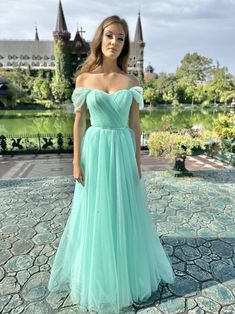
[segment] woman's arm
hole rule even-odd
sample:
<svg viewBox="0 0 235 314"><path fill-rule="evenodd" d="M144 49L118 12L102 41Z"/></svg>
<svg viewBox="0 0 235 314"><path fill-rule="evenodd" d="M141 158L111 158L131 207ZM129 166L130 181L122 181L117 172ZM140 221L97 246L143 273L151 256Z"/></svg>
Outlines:
<svg viewBox="0 0 235 314"><path fill-rule="evenodd" d="M81 145L86 128L86 110L85 106L82 106L81 111L77 111L75 117L73 129L73 174L75 179L77 180L84 186L85 177L84 174L83 170L81 166Z"/></svg>
<svg viewBox="0 0 235 314"><path fill-rule="evenodd" d="M139 105L134 99L130 109L129 122L129 127L132 128L135 134L136 146L136 158L139 175L139 179L140 178L142 177L141 168L141 152L140 148L141 144L141 131L140 124L139 109ZM132 81L133 86L140 86L140 83L137 77L133 75L129 75Z"/></svg>
<svg viewBox="0 0 235 314"><path fill-rule="evenodd" d="M140 179L142 175L141 172L141 155L140 151L141 139L141 130L140 126L139 109L139 105L134 100L133 102L130 109L129 122L129 127L133 130L135 134L136 148L136 158L139 175L139 177Z"/></svg>
<svg viewBox="0 0 235 314"><path fill-rule="evenodd" d="M86 128L86 105L82 105L81 108L76 111L75 116L73 128L73 173L76 180L77 178L84 186L84 175L83 170L81 167L81 145ZM76 87L79 87L81 82L80 83L81 80L79 76L76 81ZM78 179L82 177L81 180Z"/></svg>

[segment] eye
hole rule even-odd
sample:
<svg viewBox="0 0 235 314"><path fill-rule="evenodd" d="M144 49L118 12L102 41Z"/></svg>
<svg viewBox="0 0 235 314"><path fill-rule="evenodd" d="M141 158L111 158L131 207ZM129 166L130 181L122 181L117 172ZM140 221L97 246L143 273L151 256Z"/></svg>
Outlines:
<svg viewBox="0 0 235 314"><path fill-rule="evenodd" d="M119 38L120 42L121 41L125 40L123 38Z"/></svg>

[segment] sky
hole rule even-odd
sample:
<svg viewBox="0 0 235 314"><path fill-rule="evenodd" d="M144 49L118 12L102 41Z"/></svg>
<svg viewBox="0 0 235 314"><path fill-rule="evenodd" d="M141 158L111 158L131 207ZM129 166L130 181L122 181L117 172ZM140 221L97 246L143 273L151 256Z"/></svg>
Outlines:
<svg viewBox="0 0 235 314"><path fill-rule="evenodd" d="M82 27L86 32L83 36L88 42L92 39L97 27L104 18L110 15L116 14L125 19L129 25L130 37L132 41L134 37L139 8L140 9L143 35L145 44L144 55L144 68L150 64L154 67L155 73L164 72L170 73L175 72L185 54L195 52L219 62L221 66L228 67L229 72L235 75L235 0L132 0L124 1L104 0L100 1L94 0L62 0L62 4L68 29L73 38L78 27ZM38 1L26 0L0 0L0 39L34 39L34 29L37 24L40 40L52 39L52 33L55 28L58 4L58 0L42 0Z"/></svg>

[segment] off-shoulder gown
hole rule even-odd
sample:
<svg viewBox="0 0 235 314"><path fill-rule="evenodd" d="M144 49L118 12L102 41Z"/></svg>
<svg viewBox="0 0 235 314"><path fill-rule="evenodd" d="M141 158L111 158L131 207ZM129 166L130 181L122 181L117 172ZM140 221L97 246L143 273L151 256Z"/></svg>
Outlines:
<svg viewBox="0 0 235 314"><path fill-rule="evenodd" d="M86 106L90 113L91 126L86 129L81 145L81 165L84 171L85 179L85 187L76 181L71 211L65 226L52 266L48 287L49 291L69 291L72 303L80 305L80 309L86 309L100 313L120 313L122 309L131 305L134 301L138 302L147 300L158 287L160 281L167 283L173 283L175 278L170 258L162 245L149 212L145 188L143 180L139 178L136 157L136 150L135 133L128 125L130 108L134 99L143 109L143 89L139 85L128 89L123 89L111 94L97 89L75 88L72 97L75 112L82 106Z"/></svg>

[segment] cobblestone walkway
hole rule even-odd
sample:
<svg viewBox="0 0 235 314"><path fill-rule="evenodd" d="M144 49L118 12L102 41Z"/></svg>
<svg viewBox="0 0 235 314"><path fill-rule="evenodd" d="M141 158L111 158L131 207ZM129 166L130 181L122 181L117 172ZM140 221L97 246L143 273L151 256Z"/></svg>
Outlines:
<svg viewBox="0 0 235 314"><path fill-rule="evenodd" d="M143 175L148 196L150 213L156 225L159 236L172 261L176 279L175 283L170 285L160 285L157 294L152 296L145 308L136 310L130 309L127 313L149 314L162 313L187 313L191 314L212 313L230 314L235 313L235 202L235 169L226 169L222 170L207 170L194 172L194 178L173 178L165 172L145 171ZM69 214L74 188L74 181L72 176L50 177L0 180L0 229L1 233L0 242L0 313L48 314L52 313L69 314L81 313L78 306L72 306L67 293L48 293L47 286L51 267L57 246Z"/></svg>
<svg viewBox="0 0 235 314"><path fill-rule="evenodd" d="M34 177L59 176L72 175L73 171L72 166L72 154L49 154L47 155L39 154L37 155L20 155L12 157L10 156L0 156L0 178L3 179ZM229 165L208 157L205 155L197 155L199 156L187 157L186 162L186 168L191 171L198 170L227 169L234 168ZM160 171L172 169L174 162L168 159L161 157L157 157L149 156L149 152L141 150L141 155L142 171Z"/></svg>

